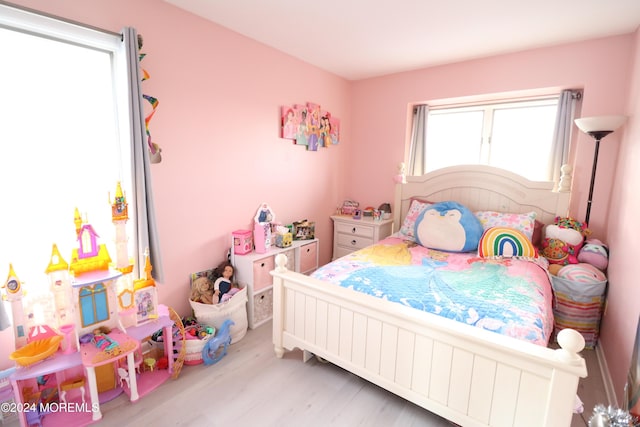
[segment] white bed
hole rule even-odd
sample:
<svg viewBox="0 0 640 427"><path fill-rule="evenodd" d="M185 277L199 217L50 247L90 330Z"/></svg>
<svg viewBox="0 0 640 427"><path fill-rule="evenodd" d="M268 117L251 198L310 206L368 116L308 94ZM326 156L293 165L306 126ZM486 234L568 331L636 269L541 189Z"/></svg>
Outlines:
<svg viewBox="0 0 640 427"><path fill-rule="evenodd" d="M287 270L285 256L278 255L273 273L273 339L276 356L282 357L285 350L302 349L306 362L312 354L327 360L455 423L465 426L569 426L571 421L579 378L587 375L584 360L577 354L584 348L584 340L577 332L566 329L558 338L561 348L555 350L501 335L383 300ZM434 201L454 200L474 210L490 210L519 213L536 211L541 222L548 223L557 215L566 216L570 192L553 192L553 183L530 182L513 173L485 166L449 167L420 177L406 177L406 183L397 185L394 209L394 224L397 231L408 209L412 196Z"/></svg>

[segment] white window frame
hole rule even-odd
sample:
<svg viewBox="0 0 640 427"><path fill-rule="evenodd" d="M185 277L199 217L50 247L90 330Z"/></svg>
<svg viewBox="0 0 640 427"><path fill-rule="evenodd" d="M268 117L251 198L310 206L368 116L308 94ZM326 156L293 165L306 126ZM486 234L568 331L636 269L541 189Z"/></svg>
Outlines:
<svg viewBox="0 0 640 427"><path fill-rule="evenodd" d="M107 53L110 57L114 91L112 95L116 107L114 128L118 142L116 149L121 160L118 174L129 205L130 219L128 225L133 226L136 211L135 206L136 197L132 190L133 177L132 146L129 116L129 90L127 79L126 49L121 34L106 31L50 16L18 7L0 4L0 28L83 47ZM115 236L115 230L100 230L102 243L113 245L111 235ZM34 290L33 279L29 285L31 291L42 292L47 286L46 277L42 275L43 281L37 280L37 288ZM53 242L38 240L37 236L30 236L30 245L42 245L50 249ZM32 268L43 271L48 259L34 259ZM100 161L100 153L93 152L91 161ZM105 209L110 211L107 201L109 196L104 193ZM111 197L113 197L117 182L113 181ZM69 212L69 223L73 224L73 212ZM88 93L88 106L98 100L91 100ZM8 265L0 265L0 275L3 268L8 268ZM82 209L82 200L78 200L78 207ZM15 272L23 280L20 270ZM52 177L38 177L42 179L52 179ZM30 272L24 276L33 277ZM14 245L20 242L7 242ZM95 191L104 192L103 188ZM68 255L63 255L69 262Z"/></svg>
<svg viewBox="0 0 640 427"><path fill-rule="evenodd" d="M429 138L429 125L433 116L451 113L474 112L482 112L482 131L477 143L477 160L472 164L491 164L492 134L493 128L494 112L501 109L513 109L525 107L550 106L557 106L560 94L554 94L539 97L503 100L500 99L469 104L429 105L429 111L427 120L425 142L425 172L430 172L440 167L433 167L433 162L429 159L430 151L433 152L432 144L437 144L433 140ZM550 124L552 130L555 123L555 116L553 121ZM552 134L549 134L549 142L551 142ZM514 170L515 174L521 171ZM455 164L447 164L452 167ZM542 169L547 165L541 165ZM470 142L469 145L476 145Z"/></svg>

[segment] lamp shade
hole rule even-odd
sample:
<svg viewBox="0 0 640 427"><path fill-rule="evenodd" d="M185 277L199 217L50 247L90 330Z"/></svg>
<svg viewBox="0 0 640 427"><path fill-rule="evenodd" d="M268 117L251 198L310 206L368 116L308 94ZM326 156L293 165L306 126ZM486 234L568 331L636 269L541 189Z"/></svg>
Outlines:
<svg viewBox="0 0 640 427"><path fill-rule="evenodd" d="M612 132L617 129L626 121L627 117L622 115L611 115L609 116L602 116L586 117L575 119L576 126L583 132L587 134L594 132L600 132L605 131Z"/></svg>

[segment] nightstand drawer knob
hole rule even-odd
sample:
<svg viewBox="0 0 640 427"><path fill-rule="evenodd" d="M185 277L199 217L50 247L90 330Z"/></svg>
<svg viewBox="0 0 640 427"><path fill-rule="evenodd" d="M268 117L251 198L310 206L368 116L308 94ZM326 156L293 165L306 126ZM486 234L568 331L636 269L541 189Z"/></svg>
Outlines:
<svg viewBox="0 0 640 427"><path fill-rule="evenodd" d="M356 227L353 227L352 229L352 233L354 233L355 234L357 230Z"/></svg>
<svg viewBox="0 0 640 427"><path fill-rule="evenodd" d="M352 246L353 245L356 245L357 243L357 242L355 239L351 241Z"/></svg>

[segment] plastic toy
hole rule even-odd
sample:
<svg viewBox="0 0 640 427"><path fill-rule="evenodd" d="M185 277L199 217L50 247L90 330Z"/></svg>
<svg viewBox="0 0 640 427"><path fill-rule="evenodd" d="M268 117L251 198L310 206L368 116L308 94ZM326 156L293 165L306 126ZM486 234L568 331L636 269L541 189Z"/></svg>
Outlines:
<svg viewBox="0 0 640 427"><path fill-rule="evenodd" d="M41 369L65 380L56 389L63 403L69 399L65 391L84 386L86 380L91 403L91 420L95 422L102 417L98 403L105 395L114 398L119 384L125 387L131 401L135 401L155 388L171 376L176 377L182 365L184 354L178 354L176 360L167 359L167 374L155 373L139 385L135 374L131 375L143 358L134 359L139 344L159 329L170 332L174 324L182 326L178 317L169 307L158 306L154 279L150 275L152 269L147 250L143 278L134 281L128 255L122 245L127 242L124 224L128 218L126 200L118 183L112 209L113 222L116 228L116 242L118 257L113 268L106 246L98 243L98 235L90 224L85 223L76 208L74 215L78 247L73 249L71 262L67 264L54 243L50 260L45 272L49 280L50 292L29 305L25 304L23 287L11 264L4 287L6 294L5 299L11 303L16 350L9 356L19 368L11 376L15 401L28 402L30 398L36 403L44 403L48 397L38 391L28 395L27 387L46 379L38 373ZM17 414L22 426L41 423L42 413L24 411ZM121 320L133 311L133 322L125 327ZM174 354L171 340L163 345L166 354ZM77 378L77 368L83 368L88 377ZM92 369L102 365L115 367L112 371ZM117 381L117 375L123 378L126 371L127 381ZM71 403L80 397L74 394ZM38 312L34 311L36 306L41 307ZM66 423L51 425L70 425ZM33 369L28 368L37 363Z"/></svg>
<svg viewBox="0 0 640 427"><path fill-rule="evenodd" d="M24 315L24 309L22 301L24 294L21 283L16 274L12 265L13 264L9 264L9 271L7 279L3 287L5 288L7 293L6 298L11 304L11 311L13 318L13 325L15 341L15 348L18 349L27 344L27 330L26 319Z"/></svg>
<svg viewBox="0 0 640 427"><path fill-rule="evenodd" d="M227 353L227 348L231 342L230 327L235 324L231 319L225 319L216 336L208 340L202 351L202 357L205 365L210 365L216 363L224 357Z"/></svg>
<svg viewBox="0 0 640 427"><path fill-rule="evenodd" d="M72 250L72 255L69 269L76 275L99 270L105 271L109 269L109 265L112 261L105 245L97 243L98 235L90 224L84 223L77 208L75 210L74 221L76 228L77 239L79 246Z"/></svg>
<svg viewBox="0 0 640 427"><path fill-rule="evenodd" d="M61 341L62 341L63 337L59 335L54 336L34 341L33 341L12 353L9 358L22 366L28 366L45 359L53 354L57 351Z"/></svg>

